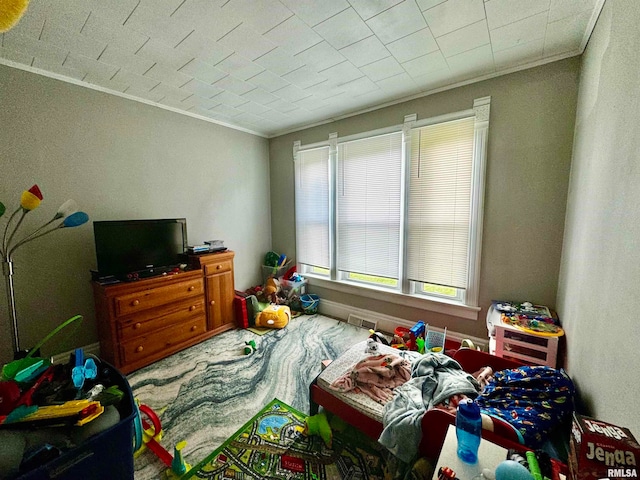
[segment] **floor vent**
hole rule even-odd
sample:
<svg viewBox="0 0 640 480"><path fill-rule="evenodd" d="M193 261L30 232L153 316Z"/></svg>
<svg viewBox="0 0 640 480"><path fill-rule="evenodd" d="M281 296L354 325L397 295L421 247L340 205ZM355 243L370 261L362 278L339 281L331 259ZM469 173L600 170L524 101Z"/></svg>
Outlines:
<svg viewBox="0 0 640 480"><path fill-rule="evenodd" d="M375 330L377 326L377 322L369 320L365 318L355 314L349 314L347 322L350 324L367 329L371 329Z"/></svg>

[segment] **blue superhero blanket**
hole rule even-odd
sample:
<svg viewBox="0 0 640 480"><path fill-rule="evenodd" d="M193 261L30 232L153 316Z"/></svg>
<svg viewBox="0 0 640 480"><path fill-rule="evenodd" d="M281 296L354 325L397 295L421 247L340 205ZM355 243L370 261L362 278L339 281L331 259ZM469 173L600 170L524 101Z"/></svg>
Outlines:
<svg viewBox="0 0 640 480"><path fill-rule="evenodd" d="M565 420L573 412L575 388L571 380L564 371L545 366L524 366L514 369L509 369L496 372L493 380L488 383L476 401L483 413L504 420L513 426L524 444L532 448L540 447L551 431Z"/></svg>

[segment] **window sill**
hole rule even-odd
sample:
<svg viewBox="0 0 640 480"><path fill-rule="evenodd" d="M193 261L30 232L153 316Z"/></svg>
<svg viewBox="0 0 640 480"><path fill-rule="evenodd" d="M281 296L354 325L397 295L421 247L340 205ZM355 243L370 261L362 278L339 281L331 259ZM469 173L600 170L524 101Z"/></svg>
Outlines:
<svg viewBox="0 0 640 480"><path fill-rule="evenodd" d="M343 293L356 295L401 305L430 311L442 314L449 315L471 320L478 320L478 316L481 309L480 307L464 305L458 302L448 301L446 299L436 300L423 298L419 296L393 292L384 289L373 287L363 287L351 282L330 280L310 274L304 274L304 277L308 279L309 285L334 290Z"/></svg>

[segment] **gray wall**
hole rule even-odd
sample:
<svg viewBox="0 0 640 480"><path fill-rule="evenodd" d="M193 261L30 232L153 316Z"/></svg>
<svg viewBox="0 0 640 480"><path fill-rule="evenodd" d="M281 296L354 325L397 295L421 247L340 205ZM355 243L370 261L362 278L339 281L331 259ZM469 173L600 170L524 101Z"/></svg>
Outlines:
<svg viewBox="0 0 640 480"><path fill-rule="evenodd" d="M567 368L577 385L586 408L597 418L630 428L636 437L640 436L640 416L637 402L640 396L638 343L640 339L640 323L638 319L638 295L640 291L640 129L640 63L637 58L640 47L640 3L635 0L607 0L583 58L575 132L574 154L571 171L563 252L557 304L567 332Z"/></svg>
<svg viewBox="0 0 640 480"><path fill-rule="evenodd" d="M487 334L484 318L492 299L528 300L554 307L559 269L576 104L579 59L573 58L540 67L477 83L275 138L270 140L272 229L273 249L291 256L295 254L293 141L298 140L305 144L326 140L331 131L343 136L402 123L404 115L417 112L419 119L471 108L474 98L492 96L488 148L480 302L482 310L478 321L466 320L315 287L311 288L323 298L415 321L421 318L433 325L485 338Z"/></svg>
<svg viewBox="0 0 640 480"><path fill-rule="evenodd" d="M236 288L245 289L261 281L260 266L264 253L270 249L270 227L268 143L266 139L157 108L0 65L0 199L9 211L0 221L3 231L8 214L18 207L21 192L37 182L45 197L40 207L27 215L21 232L28 232L51 218L66 198L72 198L95 220L187 217L189 242L198 243L208 239L221 239L236 252L235 271ZM22 346L33 345L55 327L74 314L86 316L81 329L74 333L66 349L97 341L89 270L96 267L92 225L90 223L78 228L56 232L26 245L15 254L15 284ZM3 283L0 305L0 361L6 361L11 354L9 322Z"/></svg>

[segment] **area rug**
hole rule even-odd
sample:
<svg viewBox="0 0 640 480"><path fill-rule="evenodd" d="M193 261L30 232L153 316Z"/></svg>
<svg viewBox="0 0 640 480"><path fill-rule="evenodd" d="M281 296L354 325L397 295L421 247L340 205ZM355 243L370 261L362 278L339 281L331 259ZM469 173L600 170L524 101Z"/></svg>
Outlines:
<svg viewBox="0 0 640 480"><path fill-rule="evenodd" d="M274 399L218 448L190 471L183 479L285 479L315 480L336 479L384 479L385 463L382 447L354 429L347 427L334 429L332 448L328 448L319 436L305 435L304 430L306 416L278 399Z"/></svg>

